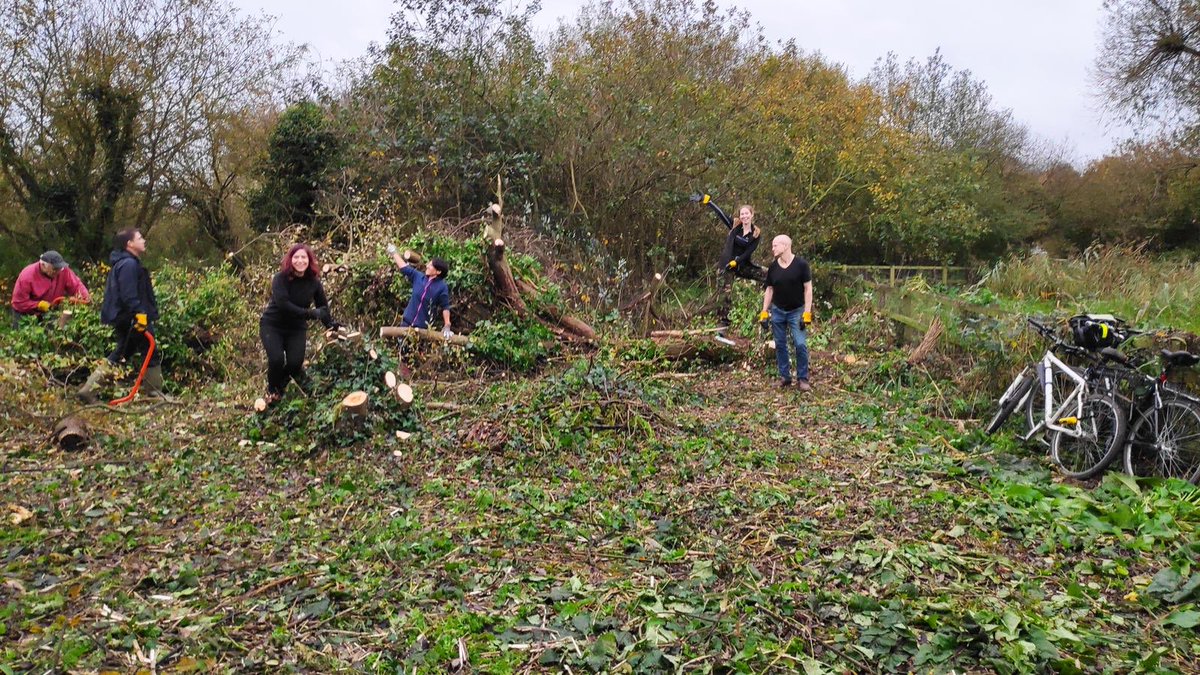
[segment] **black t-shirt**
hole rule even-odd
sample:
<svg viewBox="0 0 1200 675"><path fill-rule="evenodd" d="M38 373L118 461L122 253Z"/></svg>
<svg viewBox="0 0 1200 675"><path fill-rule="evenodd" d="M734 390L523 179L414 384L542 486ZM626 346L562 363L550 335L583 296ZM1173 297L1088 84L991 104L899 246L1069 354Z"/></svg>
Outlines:
<svg viewBox="0 0 1200 675"><path fill-rule="evenodd" d="M804 284L812 281L810 266L807 261L797 256L786 268L781 267L777 259L768 268L764 287L774 287L772 299L773 304L785 311L792 311L803 306L804 300Z"/></svg>

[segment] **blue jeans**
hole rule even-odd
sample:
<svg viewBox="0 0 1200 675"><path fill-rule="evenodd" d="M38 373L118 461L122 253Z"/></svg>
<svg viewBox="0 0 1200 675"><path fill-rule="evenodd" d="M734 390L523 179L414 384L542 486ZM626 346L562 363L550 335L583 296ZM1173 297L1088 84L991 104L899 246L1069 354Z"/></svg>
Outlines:
<svg viewBox="0 0 1200 675"><path fill-rule="evenodd" d="M808 380L809 372L809 356L807 347L806 336L802 321L803 307L790 311L785 311L772 304L770 308L770 323L775 344L778 372L781 378L791 380L787 337L789 333L796 355L796 379Z"/></svg>

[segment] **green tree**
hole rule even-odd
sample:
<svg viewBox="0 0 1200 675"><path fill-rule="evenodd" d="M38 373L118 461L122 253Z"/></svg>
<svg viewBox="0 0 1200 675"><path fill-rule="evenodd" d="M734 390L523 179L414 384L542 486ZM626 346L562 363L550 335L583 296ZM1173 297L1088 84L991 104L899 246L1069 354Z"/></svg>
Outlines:
<svg viewBox="0 0 1200 675"><path fill-rule="evenodd" d="M996 108L984 82L975 79L968 70L955 71L945 60L939 50L923 62L912 59L901 65L893 52L877 62L866 79L882 98L886 123L927 140L937 148L956 151L973 151L990 159L1020 156L1027 143L1027 131L1013 120L1010 110Z"/></svg>
<svg viewBox="0 0 1200 675"><path fill-rule="evenodd" d="M425 216L463 215L480 211L493 196L497 175L503 179L506 211L520 212L537 200L538 142L549 125L543 85L545 62L529 26L539 3L515 4L498 0L400 0L386 45L372 53L369 72L354 84L337 111L341 127L348 130L347 141L356 159L354 165L365 172L358 180L367 192Z"/></svg>
<svg viewBox="0 0 1200 675"><path fill-rule="evenodd" d="M249 203L253 227L263 231L294 223L314 225L319 221L318 205L320 196L327 186L330 175L339 162L341 143L326 112L314 101L302 101L287 107L268 138L267 158L261 172L261 185L250 194Z"/></svg>

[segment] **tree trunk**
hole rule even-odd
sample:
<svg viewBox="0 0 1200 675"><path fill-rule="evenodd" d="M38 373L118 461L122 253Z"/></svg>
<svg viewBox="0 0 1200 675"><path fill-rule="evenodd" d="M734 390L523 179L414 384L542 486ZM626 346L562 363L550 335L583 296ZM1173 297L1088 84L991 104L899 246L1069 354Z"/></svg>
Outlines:
<svg viewBox="0 0 1200 675"><path fill-rule="evenodd" d="M650 333L650 338L671 337L681 337L701 335L713 335L721 329L715 328L701 329L679 330L655 330Z"/></svg>
<svg viewBox="0 0 1200 675"><path fill-rule="evenodd" d="M595 340L596 336L594 330L586 323L572 316L563 313L560 308L552 306L544 307L543 313L547 318L555 323L572 336L588 340ZM519 279L515 281L520 292L533 295L539 290L529 282Z"/></svg>
<svg viewBox="0 0 1200 675"><path fill-rule="evenodd" d="M504 255L505 247L502 239L498 238L493 240L487 251L486 257L488 266L492 275L494 292L498 298L520 316L527 316L529 312L520 294L520 290Z"/></svg>
<svg viewBox="0 0 1200 675"><path fill-rule="evenodd" d="M706 338L694 337L666 337L652 338L663 350L664 357L670 360L699 360L715 363L725 363L733 361L746 353L749 348L749 342L741 338L725 338L733 343L732 345L720 342L714 338Z"/></svg>

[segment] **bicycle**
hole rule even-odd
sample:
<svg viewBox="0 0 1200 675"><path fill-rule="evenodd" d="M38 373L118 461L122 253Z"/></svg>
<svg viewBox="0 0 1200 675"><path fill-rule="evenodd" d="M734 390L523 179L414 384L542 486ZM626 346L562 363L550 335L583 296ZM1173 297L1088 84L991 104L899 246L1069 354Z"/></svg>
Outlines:
<svg viewBox="0 0 1200 675"><path fill-rule="evenodd" d="M1042 417L1022 438L1026 441L1042 431L1052 432L1051 457L1066 475L1079 479L1090 478L1102 472L1118 455L1124 445L1128 417L1112 395L1113 385L1105 368L1107 362L1124 357L1112 347L1102 347L1098 353L1085 347L1068 344L1059 338L1052 329L1032 319L1027 319L1029 325L1052 343L1038 363L1025 367L1014 379L1000 399L998 411L985 429L988 434L995 433L1019 406L1032 404L1030 400L1035 388L1042 394ZM1081 371L1059 358L1056 352L1087 358L1089 365ZM1069 383L1070 391L1063 392L1063 383Z"/></svg>
<svg viewBox="0 0 1200 675"><path fill-rule="evenodd" d="M1142 405L1134 407L1135 411L1124 449L1123 463L1126 474L1137 477L1172 477L1200 484L1200 399L1169 385L1169 374L1173 369L1190 367L1200 363L1200 356L1186 351L1162 350L1159 355L1160 371L1156 377L1150 377L1136 370L1147 390L1140 397Z"/></svg>

